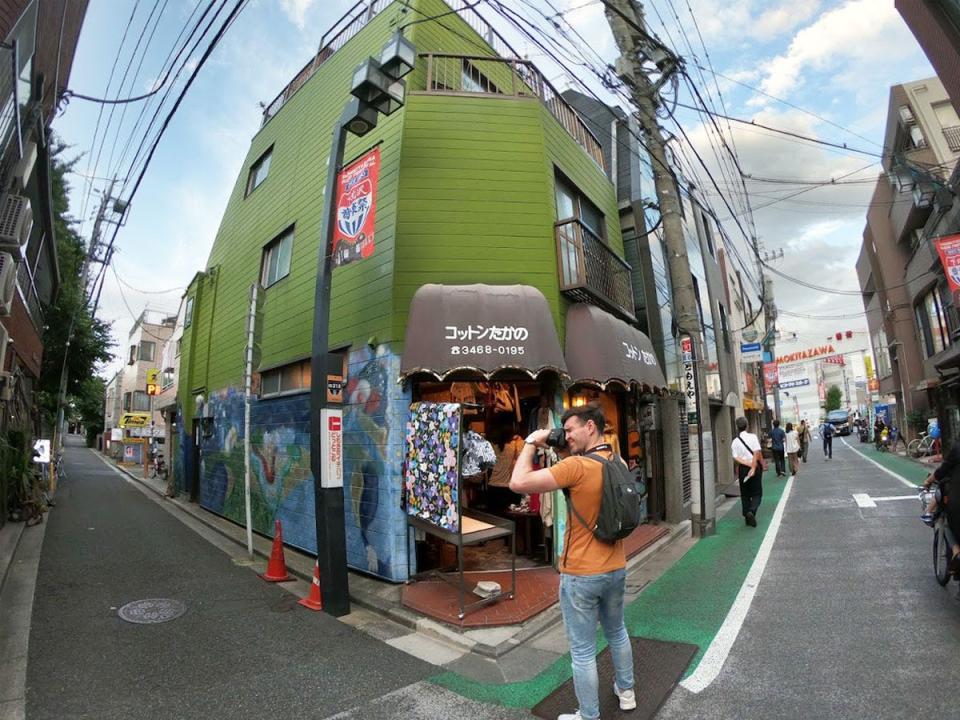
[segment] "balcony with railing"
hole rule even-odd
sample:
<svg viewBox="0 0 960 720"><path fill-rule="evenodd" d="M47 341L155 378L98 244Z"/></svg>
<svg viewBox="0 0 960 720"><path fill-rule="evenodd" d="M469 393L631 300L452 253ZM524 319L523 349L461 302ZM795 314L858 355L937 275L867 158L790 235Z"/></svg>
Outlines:
<svg viewBox="0 0 960 720"><path fill-rule="evenodd" d="M955 126L951 127L943 127L943 133L948 145L949 149L954 152L960 152L960 126Z"/></svg>
<svg viewBox="0 0 960 720"><path fill-rule="evenodd" d="M420 56L428 63L426 91L436 93L458 93L539 98L570 135L603 168L602 146L580 117L532 63L522 59L504 38L472 7L476 4L460 0L445 0L451 11L478 33L498 55L477 57L434 53ZM264 108L261 127L267 123L312 76L314 72L394 0L361 0L351 8L322 36L317 54L300 70L275 99Z"/></svg>
<svg viewBox="0 0 960 720"><path fill-rule="evenodd" d="M630 322L635 320L635 309L631 278L631 267L598 237L576 218L555 223L560 289L570 299L577 302L589 302L602 307Z"/></svg>
<svg viewBox="0 0 960 720"><path fill-rule="evenodd" d="M600 143L577 113L560 95L556 89L530 61L515 58L437 53L422 53L419 58L426 64L425 92L431 94L478 95L501 97L525 97L539 99L567 132L599 166L603 168L603 155Z"/></svg>

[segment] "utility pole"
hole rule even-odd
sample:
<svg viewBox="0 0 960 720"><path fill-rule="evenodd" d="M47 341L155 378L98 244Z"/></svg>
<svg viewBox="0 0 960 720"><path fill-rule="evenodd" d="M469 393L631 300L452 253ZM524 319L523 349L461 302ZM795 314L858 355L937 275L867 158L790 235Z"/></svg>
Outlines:
<svg viewBox="0 0 960 720"><path fill-rule="evenodd" d="M700 464L698 493L695 499L693 523L694 534L702 538L715 533L715 490L713 477L704 477L704 440L711 434L710 411L706 396L705 349L693 277L690 268L682 222L682 213L676 178L668 163L665 140L656 116L659 89L679 67L676 56L647 33L642 3L633 0L609 0L605 5L606 16L621 54L616 67L618 76L628 86L637 109L637 118L646 137L668 255L667 263L671 277L673 311L687 372L688 419L691 433L697 434ZM648 73L659 73L658 80L652 80Z"/></svg>
<svg viewBox="0 0 960 720"><path fill-rule="evenodd" d="M58 451L61 446L68 380L68 360L77 317L82 308L77 307L71 317L66 339L58 394L57 413L55 426L53 448ZM89 277L90 267L95 258L98 247L102 223L104 219L114 186L115 179L110 184L103 196L92 229L88 250L81 271L80 284L84 305L86 304L87 284Z"/></svg>

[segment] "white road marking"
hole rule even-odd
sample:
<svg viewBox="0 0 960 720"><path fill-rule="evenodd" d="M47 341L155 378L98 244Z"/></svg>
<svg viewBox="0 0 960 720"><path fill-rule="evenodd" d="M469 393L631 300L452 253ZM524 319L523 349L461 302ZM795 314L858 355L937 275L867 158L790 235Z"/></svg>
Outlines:
<svg viewBox="0 0 960 720"><path fill-rule="evenodd" d="M775 510L765 537L736 598L723 624L707 650L695 671L680 684L690 692L699 693L709 687L719 674L736 640L747 614L763 574L777 536L787 502L792 488L793 477L786 481L782 496Z"/></svg>
<svg viewBox="0 0 960 720"><path fill-rule="evenodd" d="M877 508L876 504L872 498L868 494L862 493L854 493L853 498L859 508Z"/></svg>
<svg viewBox="0 0 960 720"><path fill-rule="evenodd" d="M905 500L918 501L918 495L914 494L913 495L899 496L891 496L872 498L876 502Z"/></svg>
<svg viewBox="0 0 960 720"><path fill-rule="evenodd" d="M855 452L867 461L871 463L881 470L899 481L908 487L913 488L919 487L917 484L912 482L895 472L883 466L849 444L844 439L842 441L844 445Z"/></svg>

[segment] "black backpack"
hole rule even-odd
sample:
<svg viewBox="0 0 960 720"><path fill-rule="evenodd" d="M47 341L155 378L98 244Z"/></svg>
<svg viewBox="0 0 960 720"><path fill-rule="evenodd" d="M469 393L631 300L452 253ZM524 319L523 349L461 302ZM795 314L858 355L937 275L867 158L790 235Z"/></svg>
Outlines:
<svg viewBox="0 0 960 720"><path fill-rule="evenodd" d="M592 528L574 507L568 491L564 490L570 509L582 525L593 533L594 537L602 542L611 544L630 535L641 522L641 498L635 478L628 468L618 460L609 460L597 454L590 454L585 456L602 463L602 484L600 508L596 523Z"/></svg>

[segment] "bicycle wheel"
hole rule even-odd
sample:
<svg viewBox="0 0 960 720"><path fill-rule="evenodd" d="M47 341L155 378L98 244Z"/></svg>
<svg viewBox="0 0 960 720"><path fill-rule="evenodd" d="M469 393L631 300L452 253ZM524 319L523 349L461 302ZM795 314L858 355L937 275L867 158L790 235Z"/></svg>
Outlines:
<svg viewBox="0 0 960 720"><path fill-rule="evenodd" d="M948 583L950 575L948 570L950 557L950 550L944 534L944 529L942 521L936 525L933 540L933 556L935 575L939 585L944 586Z"/></svg>
<svg viewBox="0 0 960 720"><path fill-rule="evenodd" d="M920 443L921 441L918 439L914 439L908 444L907 449L907 454L912 457L919 457Z"/></svg>

